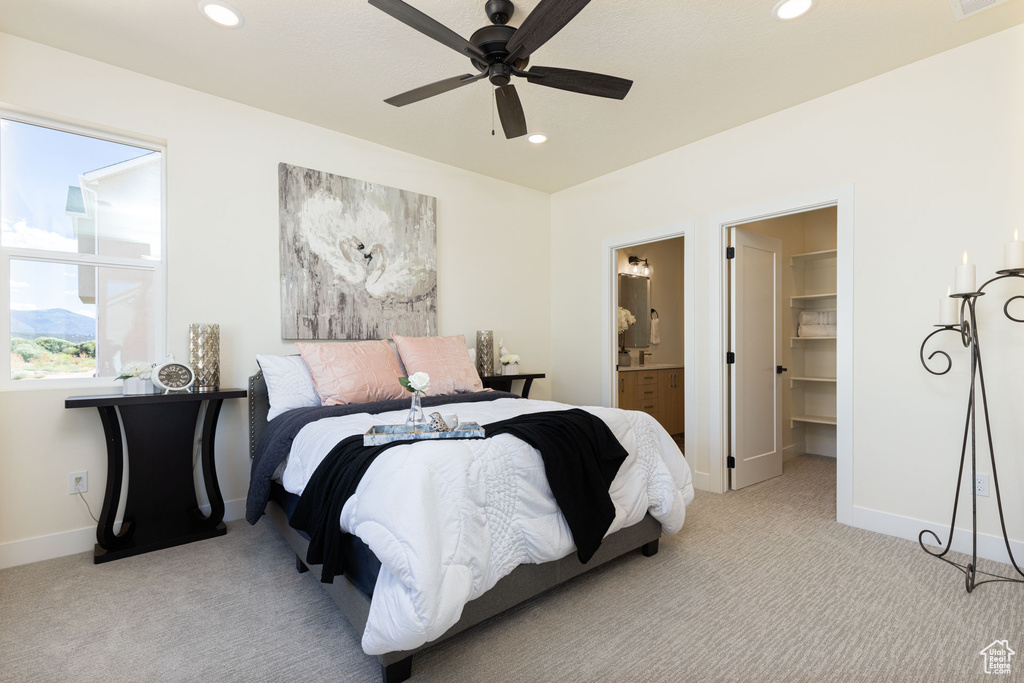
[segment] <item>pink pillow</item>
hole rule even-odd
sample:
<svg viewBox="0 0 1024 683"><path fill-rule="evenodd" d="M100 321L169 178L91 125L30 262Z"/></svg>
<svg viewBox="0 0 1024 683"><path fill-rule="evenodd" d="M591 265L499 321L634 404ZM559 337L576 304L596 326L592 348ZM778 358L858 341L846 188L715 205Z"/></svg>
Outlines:
<svg viewBox="0 0 1024 683"><path fill-rule="evenodd" d="M397 358L386 340L346 343L296 343L299 353L309 368L317 391L324 405L335 405L403 398L409 394L398 382L403 373Z"/></svg>
<svg viewBox="0 0 1024 683"><path fill-rule="evenodd" d="M483 391L483 385L469 357L464 335L445 337L404 337L392 334L402 362L407 372L411 375L417 372L426 372L430 378L430 388L427 395L444 395L465 392Z"/></svg>

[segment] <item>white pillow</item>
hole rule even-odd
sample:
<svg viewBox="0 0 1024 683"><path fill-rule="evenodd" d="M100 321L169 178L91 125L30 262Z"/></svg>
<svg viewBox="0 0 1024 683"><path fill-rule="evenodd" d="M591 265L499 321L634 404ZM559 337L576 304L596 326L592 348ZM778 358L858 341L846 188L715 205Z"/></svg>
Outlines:
<svg viewBox="0 0 1024 683"><path fill-rule="evenodd" d="M268 415L268 421L289 410L302 407L321 406L321 400L317 392L310 371L301 356L256 355L256 359L263 373L268 389L270 407Z"/></svg>

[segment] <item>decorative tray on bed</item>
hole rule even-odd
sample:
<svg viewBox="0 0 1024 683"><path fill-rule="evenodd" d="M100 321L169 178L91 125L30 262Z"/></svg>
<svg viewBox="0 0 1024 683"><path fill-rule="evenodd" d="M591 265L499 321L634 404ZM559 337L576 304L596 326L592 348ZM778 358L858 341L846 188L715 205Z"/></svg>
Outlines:
<svg viewBox="0 0 1024 683"><path fill-rule="evenodd" d="M485 434L484 430L477 422L466 422L459 424L455 430L443 432L430 430L428 426L410 428L405 425L377 425L370 428L363 437L364 446L381 445L398 441L450 439L462 439L483 438Z"/></svg>

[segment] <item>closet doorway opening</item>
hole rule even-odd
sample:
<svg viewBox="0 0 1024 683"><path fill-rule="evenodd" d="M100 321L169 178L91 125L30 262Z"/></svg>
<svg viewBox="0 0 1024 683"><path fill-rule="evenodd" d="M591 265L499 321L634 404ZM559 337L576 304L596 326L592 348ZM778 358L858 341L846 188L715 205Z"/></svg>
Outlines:
<svg viewBox="0 0 1024 683"><path fill-rule="evenodd" d="M854 380L853 346L855 323L853 315L854 217L854 185L846 185L720 213L709 218L710 280L713 284L710 291L709 331L707 366L710 377L709 408L710 416L708 476L709 491L722 492L729 490L731 475L728 466L732 438L730 421L731 405L731 366L727 362L727 353L733 351L730 347L730 270L727 258L731 228L780 217L834 207L836 212L836 370L835 407L836 425L836 521L849 525L854 523L853 488L853 444L854 422L853 402ZM796 366L789 366L781 381L789 384ZM783 313L791 318L796 313L787 305ZM786 445L780 432L777 438L783 451ZM780 260L778 268L792 268L788 263ZM797 341L794 346L805 343L833 343ZM782 319L776 308L776 318Z"/></svg>
<svg viewBox="0 0 1024 683"><path fill-rule="evenodd" d="M783 474L783 461L805 455L837 458L837 340L838 269L837 208L832 206L729 226L727 255L729 351L727 355L729 423L728 489L737 490Z"/></svg>

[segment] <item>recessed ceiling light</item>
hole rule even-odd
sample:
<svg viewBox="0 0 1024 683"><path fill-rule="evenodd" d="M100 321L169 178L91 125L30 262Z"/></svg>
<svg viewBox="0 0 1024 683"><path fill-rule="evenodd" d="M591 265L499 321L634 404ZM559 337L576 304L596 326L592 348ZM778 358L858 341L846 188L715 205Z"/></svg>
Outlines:
<svg viewBox="0 0 1024 683"><path fill-rule="evenodd" d="M527 138L529 142L536 144L540 144L545 142L548 140L548 136L544 133L540 132L536 132L531 134Z"/></svg>
<svg viewBox="0 0 1024 683"><path fill-rule="evenodd" d="M219 0L200 0L198 6L201 12L210 20L221 26L232 28L240 28L244 23L244 18L238 10L226 2Z"/></svg>
<svg viewBox="0 0 1024 683"><path fill-rule="evenodd" d="M811 9L815 0L780 0L774 7L772 11L772 15L775 19L782 20L789 20L797 18L803 15Z"/></svg>

